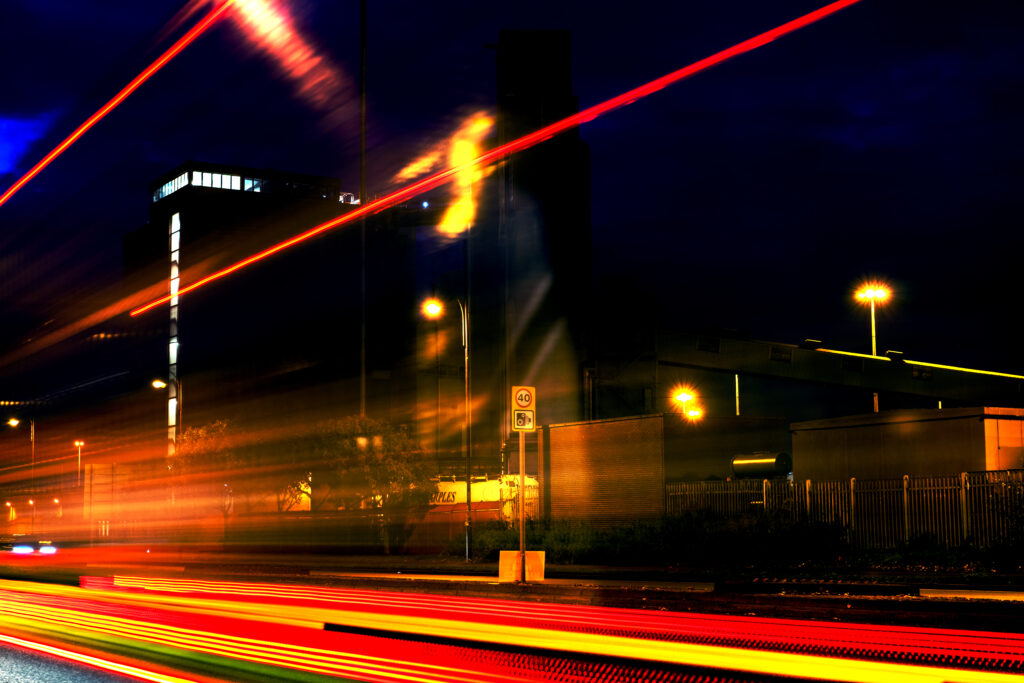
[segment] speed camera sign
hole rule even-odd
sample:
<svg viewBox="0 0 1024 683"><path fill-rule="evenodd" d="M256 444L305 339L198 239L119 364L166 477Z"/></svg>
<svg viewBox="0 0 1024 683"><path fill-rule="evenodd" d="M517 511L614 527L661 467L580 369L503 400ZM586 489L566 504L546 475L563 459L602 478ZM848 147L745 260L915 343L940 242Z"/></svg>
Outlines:
<svg viewBox="0 0 1024 683"><path fill-rule="evenodd" d="M536 431L536 392L535 387L523 386L512 386L512 431Z"/></svg>

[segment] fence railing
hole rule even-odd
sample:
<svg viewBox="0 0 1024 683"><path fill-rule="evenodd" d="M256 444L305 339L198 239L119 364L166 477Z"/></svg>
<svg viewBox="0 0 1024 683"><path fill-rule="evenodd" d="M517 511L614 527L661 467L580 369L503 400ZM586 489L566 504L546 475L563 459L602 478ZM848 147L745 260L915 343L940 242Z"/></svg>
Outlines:
<svg viewBox="0 0 1024 683"><path fill-rule="evenodd" d="M950 547L968 542L979 547L996 545L1024 533L1024 469L984 472L962 473L958 476L928 477L905 476L901 479L827 481L751 480L668 483L666 490L667 513L673 516L701 510L732 517L767 514L794 522L807 521L840 525L846 530L847 539L859 547L892 548L925 536Z"/></svg>

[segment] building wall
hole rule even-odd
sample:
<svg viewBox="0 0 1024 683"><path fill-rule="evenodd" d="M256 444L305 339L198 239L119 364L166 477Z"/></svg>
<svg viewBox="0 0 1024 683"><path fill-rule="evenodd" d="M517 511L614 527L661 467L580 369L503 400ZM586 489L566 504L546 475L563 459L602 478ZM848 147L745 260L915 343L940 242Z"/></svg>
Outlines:
<svg viewBox="0 0 1024 683"><path fill-rule="evenodd" d="M579 520L598 525L608 525L661 517L665 511L664 419L661 415L555 425L543 429L545 472L541 476L546 510L554 520Z"/></svg>
<svg viewBox="0 0 1024 683"><path fill-rule="evenodd" d="M1022 450L1021 427L1024 409L960 408L959 409L894 411L792 424L794 479L833 480L853 477L869 479L896 478L904 476L941 476L966 472L1020 467Z"/></svg>
<svg viewBox="0 0 1024 683"><path fill-rule="evenodd" d="M1018 409L987 409L986 412L994 414L995 419L986 419L985 424L985 470L1024 469L1024 420L1020 416L1022 411Z"/></svg>
<svg viewBox="0 0 1024 683"><path fill-rule="evenodd" d="M791 450L786 421L780 418L763 418L736 416L710 417L691 423L674 413L667 413L665 417L665 468L667 481L690 481L729 478L733 476L731 461L734 456L759 452L787 453Z"/></svg>

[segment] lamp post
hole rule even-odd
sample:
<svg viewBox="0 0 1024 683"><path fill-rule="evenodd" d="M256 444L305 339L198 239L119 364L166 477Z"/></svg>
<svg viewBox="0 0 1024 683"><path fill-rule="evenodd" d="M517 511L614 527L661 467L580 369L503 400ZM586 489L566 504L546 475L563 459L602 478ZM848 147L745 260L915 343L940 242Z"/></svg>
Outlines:
<svg viewBox="0 0 1024 683"><path fill-rule="evenodd" d="M466 530L465 541L466 545L465 550L466 561L471 560L471 538L472 534L471 501L471 444L470 440L471 408L469 384L470 378L469 370L470 358L468 327L468 314L466 306L461 300L457 299L460 312L464 368L464 392L463 445L466 467L466 515L465 526ZM424 302L421 309L425 317L436 321L443 315L444 309L442 302L434 297Z"/></svg>
<svg viewBox="0 0 1024 683"><path fill-rule="evenodd" d="M81 450L83 445L85 445L84 441L76 440L74 443L78 450L77 471L77 486L80 487L81 485Z"/></svg>
<svg viewBox="0 0 1024 683"><path fill-rule="evenodd" d="M30 437L31 449L30 490L34 492L35 488L34 480L35 442L35 426L34 419L30 419ZM6 423L13 428L15 428L20 424L20 420L15 417L11 417Z"/></svg>
<svg viewBox="0 0 1024 683"><path fill-rule="evenodd" d="M421 309L424 317L434 322L435 373L436 383L435 431L435 456L440 452L440 416L441 408L440 365L439 320L444 310L442 302L435 298L429 298L423 302Z"/></svg>
<svg viewBox="0 0 1024 683"><path fill-rule="evenodd" d="M171 438L173 446L172 453L176 453L181 431L182 405L183 401L181 379L173 378L170 380L172 388L170 400L174 400L174 406L168 410L168 417L171 418L171 410L173 410L173 430L171 433ZM163 389L169 386L168 382L158 378L151 381L152 387L156 389Z"/></svg>
<svg viewBox="0 0 1024 683"><path fill-rule="evenodd" d="M891 292L888 286L875 282L864 285L855 292L855 300L862 304L867 303L870 307L871 339L871 352L872 356L877 356L876 330L875 314L876 301L878 305L884 304L891 297ZM878 404L878 393L873 391L873 412L878 413L879 409Z"/></svg>

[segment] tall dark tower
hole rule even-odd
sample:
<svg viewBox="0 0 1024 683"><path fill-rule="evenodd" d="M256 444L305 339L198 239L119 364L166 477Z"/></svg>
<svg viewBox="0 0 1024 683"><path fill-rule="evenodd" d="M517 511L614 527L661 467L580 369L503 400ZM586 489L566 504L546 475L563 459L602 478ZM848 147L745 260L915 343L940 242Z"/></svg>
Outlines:
<svg viewBox="0 0 1024 683"><path fill-rule="evenodd" d="M509 397L511 385L535 385L538 391L538 422L546 424L584 419L582 372L588 357L592 275L589 152L575 128L508 159L498 171L498 234L500 269L505 275L502 305L505 354L496 366L505 368L493 395L501 398L503 439L509 437ZM501 31L497 49L497 144L502 144L578 112L578 100L572 90L571 37L568 31ZM480 299L473 300L479 312Z"/></svg>

